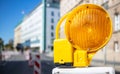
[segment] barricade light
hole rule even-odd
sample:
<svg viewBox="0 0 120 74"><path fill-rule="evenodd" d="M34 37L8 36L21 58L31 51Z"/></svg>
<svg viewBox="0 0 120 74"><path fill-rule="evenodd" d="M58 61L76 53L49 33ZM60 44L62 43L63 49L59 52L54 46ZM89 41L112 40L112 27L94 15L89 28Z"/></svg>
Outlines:
<svg viewBox="0 0 120 74"><path fill-rule="evenodd" d="M93 4L85 4L80 6L79 6L75 8L70 12L61 18L56 28L56 39L54 41L54 63L58 65L70 65L76 67L84 67L89 65L92 58L96 52L100 49L109 41L112 34L112 25L110 17L106 11L101 7L97 5ZM65 28L65 34L66 38L62 39L59 38L59 30L61 23L65 20L66 20L64 26L65 24L64 30Z"/></svg>

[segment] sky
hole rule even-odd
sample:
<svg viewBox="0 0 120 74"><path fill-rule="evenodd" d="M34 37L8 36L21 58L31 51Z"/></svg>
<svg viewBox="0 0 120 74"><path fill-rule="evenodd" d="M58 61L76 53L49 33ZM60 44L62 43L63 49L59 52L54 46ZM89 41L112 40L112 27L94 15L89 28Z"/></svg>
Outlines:
<svg viewBox="0 0 120 74"><path fill-rule="evenodd" d="M35 7L41 3L41 0L0 0L0 39L1 37L4 41L4 44L7 44L10 39L13 39L14 41L14 30L16 26L17 24L18 26L18 23L22 20L24 16L31 12Z"/></svg>

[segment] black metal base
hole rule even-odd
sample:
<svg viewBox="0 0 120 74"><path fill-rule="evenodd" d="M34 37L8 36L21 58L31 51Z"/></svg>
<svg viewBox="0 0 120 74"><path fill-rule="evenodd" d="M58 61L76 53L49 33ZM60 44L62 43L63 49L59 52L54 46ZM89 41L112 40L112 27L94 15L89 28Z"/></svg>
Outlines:
<svg viewBox="0 0 120 74"><path fill-rule="evenodd" d="M66 68L69 67L73 67L73 64L71 63L66 63L62 64L58 63L55 63L55 66L58 67Z"/></svg>

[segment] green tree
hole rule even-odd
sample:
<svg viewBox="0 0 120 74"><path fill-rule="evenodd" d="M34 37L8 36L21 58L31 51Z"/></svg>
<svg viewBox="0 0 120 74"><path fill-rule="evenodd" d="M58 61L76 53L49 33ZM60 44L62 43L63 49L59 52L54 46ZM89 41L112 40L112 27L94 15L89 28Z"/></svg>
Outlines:
<svg viewBox="0 0 120 74"><path fill-rule="evenodd" d="M4 40L3 42L2 38L0 38L0 53L4 48Z"/></svg>
<svg viewBox="0 0 120 74"><path fill-rule="evenodd" d="M10 50L14 50L13 45L11 44L6 44L5 47L5 49Z"/></svg>
<svg viewBox="0 0 120 74"><path fill-rule="evenodd" d="M8 50L14 50L13 44L13 40L11 38L8 43L9 44L5 44L5 49Z"/></svg>

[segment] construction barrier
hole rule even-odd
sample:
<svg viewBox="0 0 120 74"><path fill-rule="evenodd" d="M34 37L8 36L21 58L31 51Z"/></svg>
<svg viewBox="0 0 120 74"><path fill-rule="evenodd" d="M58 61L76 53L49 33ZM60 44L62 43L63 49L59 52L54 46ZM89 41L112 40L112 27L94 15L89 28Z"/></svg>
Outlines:
<svg viewBox="0 0 120 74"><path fill-rule="evenodd" d="M33 54L34 56L34 74L41 74L41 68L40 57L40 53L35 53Z"/></svg>
<svg viewBox="0 0 120 74"><path fill-rule="evenodd" d="M30 54L30 51L28 50L26 51L24 51L25 59L28 60L29 60L30 56L29 52Z"/></svg>
<svg viewBox="0 0 120 74"><path fill-rule="evenodd" d="M33 67L34 63L33 57L31 51L29 54L29 59L28 63L30 67Z"/></svg>

